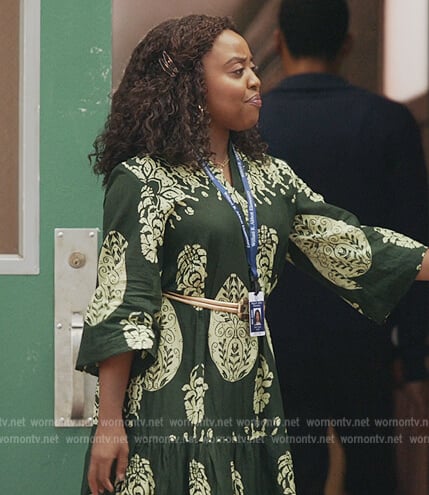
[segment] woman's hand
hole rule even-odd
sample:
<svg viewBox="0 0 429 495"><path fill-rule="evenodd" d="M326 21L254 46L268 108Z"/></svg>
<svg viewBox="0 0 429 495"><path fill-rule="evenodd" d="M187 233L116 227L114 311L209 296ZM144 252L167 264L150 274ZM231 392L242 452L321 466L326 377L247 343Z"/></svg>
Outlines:
<svg viewBox="0 0 429 495"><path fill-rule="evenodd" d="M101 362L99 366L99 379L100 393L98 425L95 434L91 451L91 456L88 474L88 483L93 495L97 495L106 491L113 492L114 488L111 480L114 463L116 464L116 480L120 481L124 479L128 461L129 446L122 416L122 408L134 353L126 352L109 358Z"/></svg>
<svg viewBox="0 0 429 495"><path fill-rule="evenodd" d="M99 425L94 436L88 475L89 486L93 495L98 495L106 490L110 492L114 492L114 487L111 480L112 474L112 467L116 462L115 477L115 481L121 481L125 478L125 473L128 463L128 454L129 450L127 436L123 425L120 426L121 420L117 420L118 424L113 426L109 425Z"/></svg>

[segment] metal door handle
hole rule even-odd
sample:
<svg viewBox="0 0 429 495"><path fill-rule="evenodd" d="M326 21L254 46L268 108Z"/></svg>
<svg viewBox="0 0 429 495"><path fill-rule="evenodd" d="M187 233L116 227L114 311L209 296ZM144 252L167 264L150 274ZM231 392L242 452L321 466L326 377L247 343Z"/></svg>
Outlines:
<svg viewBox="0 0 429 495"><path fill-rule="evenodd" d="M73 368L75 367L82 335L84 323L84 319L82 313L72 313L71 328L70 327L71 343L71 369L73 370L72 377L72 389L71 412L71 419L83 419L84 415L85 395L85 390L84 377L83 373L78 372Z"/></svg>
<svg viewBox="0 0 429 495"><path fill-rule="evenodd" d="M93 406L96 383L96 378L87 374L76 371L75 367L84 326L84 315L96 285L98 240L98 229L85 229L57 228L55 232L54 240L55 244L55 318L54 322L55 342L55 425L60 427L69 426L88 426L92 425Z"/></svg>

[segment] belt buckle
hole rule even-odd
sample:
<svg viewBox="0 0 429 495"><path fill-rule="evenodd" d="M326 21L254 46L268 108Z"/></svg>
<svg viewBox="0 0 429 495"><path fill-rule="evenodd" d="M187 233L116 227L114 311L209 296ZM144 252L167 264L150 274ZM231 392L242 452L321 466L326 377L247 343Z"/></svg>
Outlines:
<svg viewBox="0 0 429 495"><path fill-rule="evenodd" d="M248 321L249 319L249 302L248 297L244 297L239 300L238 305L237 313L238 317L241 321Z"/></svg>

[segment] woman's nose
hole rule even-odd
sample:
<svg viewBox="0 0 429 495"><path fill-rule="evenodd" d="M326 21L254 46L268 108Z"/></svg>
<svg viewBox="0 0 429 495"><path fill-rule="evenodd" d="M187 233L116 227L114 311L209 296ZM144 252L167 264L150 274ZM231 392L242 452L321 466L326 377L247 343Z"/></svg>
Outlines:
<svg viewBox="0 0 429 495"><path fill-rule="evenodd" d="M248 82L249 88L260 90L261 82L257 75L252 71L249 77Z"/></svg>

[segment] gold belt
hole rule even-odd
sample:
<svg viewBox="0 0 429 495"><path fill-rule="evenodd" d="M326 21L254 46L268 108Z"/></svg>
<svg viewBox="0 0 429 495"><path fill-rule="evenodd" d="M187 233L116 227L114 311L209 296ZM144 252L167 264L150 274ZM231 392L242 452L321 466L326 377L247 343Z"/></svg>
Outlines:
<svg viewBox="0 0 429 495"><path fill-rule="evenodd" d="M184 295L172 292L164 292L163 295L169 299L177 301L186 304L216 311L236 314L240 320L247 321L249 317L248 312L248 297L243 297L238 303L233 303L200 297Z"/></svg>

